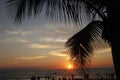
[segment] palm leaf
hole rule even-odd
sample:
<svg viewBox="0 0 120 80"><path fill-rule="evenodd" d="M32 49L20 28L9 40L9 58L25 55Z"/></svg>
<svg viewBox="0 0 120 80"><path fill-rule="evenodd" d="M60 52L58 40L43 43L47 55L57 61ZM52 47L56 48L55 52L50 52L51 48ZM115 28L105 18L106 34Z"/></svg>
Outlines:
<svg viewBox="0 0 120 80"><path fill-rule="evenodd" d="M100 36L102 31L101 25L101 21L93 21L89 24L83 29L79 32L77 33L69 39L66 43L66 47L69 49L71 58L79 67L79 64L81 68L84 69L86 68L86 64L89 60L89 58L93 51L93 45L92 47L91 42L95 41L99 38L97 37Z"/></svg>
<svg viewBox="0 0 120 80"><path fill-rule="evenodd" d="M79 24L82 20L83 17L80 16L87 16L88 14L92 14L92 16L95 16L96 13L98 13L100 12L98 11L103 9L103 4L101 7L101 3L104 1L99 0L95 1L97 0L8 0L8 2L11 10L12 9L13 9L15 13L14 16L15 14L14 18L15 16L15 22L20 22L27 17L33 16L34 14L34 16L42 12L43 11L46 15L52 19L56 19L56 18L60 20L61 21L67 21L71 22L72 21L76 23L77 24ZM87 6L86 7L86 8L83 7ZM97 5L96 3L97 1ZM86 13L85 11L86 9Z"/></svg>
<svg viewBox="0 0 120 80"><path fill-rule="evenodd" d="M43 5L44 5L46 0L8 0L8 1L10 8L10 9L14 9L15 16L13 17L15 17L15 21L17 22L21 22L21 20L25 19L27 15L30 16L34 14L32 13L37 14L39 11L40 13L43 7Z"/></svg>

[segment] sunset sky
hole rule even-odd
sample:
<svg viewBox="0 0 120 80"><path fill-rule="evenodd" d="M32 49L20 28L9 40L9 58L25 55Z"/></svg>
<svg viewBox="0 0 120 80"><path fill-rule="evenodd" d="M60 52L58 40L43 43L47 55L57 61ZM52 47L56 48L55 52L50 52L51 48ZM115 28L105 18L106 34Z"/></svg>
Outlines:
<svg viewBox="0 0 120 80"><path fill-rule="evenodd" d="M69 56L67 53L67 51L64 45L68 38L69 38L77 32L78 32L78 28L69 24L66 24L48 20L41 14L41 16L37 16L36 18L30 18L29 20L25 20L20 24L14 24L10 16L6 10L5 6L5 0L1 0L0 3L0 68L25 68L27 67L31 68L50 69L65 69L71 64L69 61ZM112 59L110 49L109 47L105 47L107 48L97 49L95 52L94 56L91 57L91 60L90 67L113 67Z"/></svg>

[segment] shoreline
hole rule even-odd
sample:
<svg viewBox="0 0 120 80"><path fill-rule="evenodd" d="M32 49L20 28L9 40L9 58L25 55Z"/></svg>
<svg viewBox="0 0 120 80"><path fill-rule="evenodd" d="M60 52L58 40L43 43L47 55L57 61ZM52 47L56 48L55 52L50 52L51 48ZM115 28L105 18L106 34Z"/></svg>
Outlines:
<svg viewBox="0 0 120 80"><path fill-rule="evenodd" d="M110 75L106 75L105 77L105 75L101 76L99 76L95 74L89 75L91 74L87 74L87 77L86 75L76 74L67 74L63 76L59 75L53 75L55 74L51 75L44 76L38 75L36 75L31 76L27 77L22 77L24 78L20 77L13 78L11 77L6 77L6 79L5 80L34 80L38 80L37 78L39 77L39 80L110 80L116 80L115 74L111 76ZM2 79L0 76L0 80L3 79L4 80L4 79L4 76ZM32 79L32 78L33 76L34 76L34 78L36 79ZM109 72L108 74L110 74Z"/></svg>
<svg viewBox="0 0 120 80"><path fill-rule="evenodd" d="M33 75L35 75L35 77L38 77L39 75L40 79L41 80L62 80L64 79L62 78L67 78L63 80L115 80L116 80L116 76L115 75L114 70L108 69L109 70L103 69L94 69L92 72L91 70L89 74L88 72L88 76L86 78L84 74L79 73L79 71L73 70L33 70L29 69L31 70L4 70L0 71L0 80L30 80ZM52 78L47 78L50 77Z"/></svg>

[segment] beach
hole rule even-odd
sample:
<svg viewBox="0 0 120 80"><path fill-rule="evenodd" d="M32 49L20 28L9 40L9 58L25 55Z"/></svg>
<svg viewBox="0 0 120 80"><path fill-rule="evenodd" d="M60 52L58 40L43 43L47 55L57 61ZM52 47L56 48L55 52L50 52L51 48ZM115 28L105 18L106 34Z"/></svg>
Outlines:
<svg viewBox="0 0 120 80"><path fill-rule="evenodd" d="M33 76L37 78L33 80L37 80L39 76L39 80L116 80L116 75L115 77L114 70L112 69L94 69L89 72L91 73L84 75L86 74L83 74L76 70L41 70L35 69L31 70L33 69L30 69L26 70L28 69L23 70L17 69L14 70L13 68L13 70L9 69L10 70L4 69L6 70L0 70L0 80L31 80L31 79Z"/></svg>

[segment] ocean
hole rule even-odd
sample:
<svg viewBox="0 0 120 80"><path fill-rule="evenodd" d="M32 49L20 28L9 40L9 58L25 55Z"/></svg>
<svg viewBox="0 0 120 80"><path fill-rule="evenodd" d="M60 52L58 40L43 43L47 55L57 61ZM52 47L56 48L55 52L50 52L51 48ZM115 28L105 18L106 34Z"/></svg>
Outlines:
<svg viewBox="0 0 120 80"><path fill-rule="evenodd" d="M53 77L57 77L55 78L60 77L62 77L60 78L64 77L68 78L70 75L74 75L74 78L79 78L83 76L82 72L81 74L80 71L76 70L46 70L32 69L0 69L0 80L30 80L33 75L37 77L39 76L40 78L40 80L46 80L47 75L48 76ZM112 68L92 68L94 69L89 69L89 73L90 77L95 77L99 78L102 77L106 77L106 74L114 73L114 69Z"/></svg>

